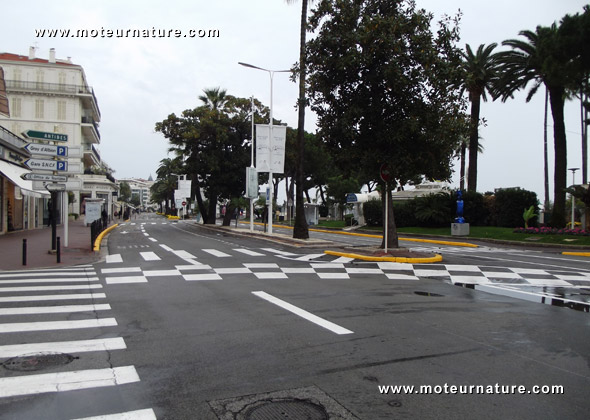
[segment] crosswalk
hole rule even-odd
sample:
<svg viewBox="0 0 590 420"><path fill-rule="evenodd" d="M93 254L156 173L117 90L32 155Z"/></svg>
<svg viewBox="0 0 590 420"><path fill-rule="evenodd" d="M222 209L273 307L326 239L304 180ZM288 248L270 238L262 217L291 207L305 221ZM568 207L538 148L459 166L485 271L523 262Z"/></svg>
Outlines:
<svg viewBox="0 0 590 420"><path fill-rule="evenodd" d="M123 338L108 330L118 325L116 319L108 315L111 307L95 269L91 266L79 266L71 268L7 272L0 272L0 399L97 388L127 386L140 381L140 376L133 365L113 366L107 361L103 367L96 366L95 362L84 365L86 353L123 351L127 348ZM138 410L119 413L102 413L97 417L87 417L84 419L119 419L152 420L156 419L153 409L142 407ZM106 338L96 338L96 328L105 333Z"/></svg>

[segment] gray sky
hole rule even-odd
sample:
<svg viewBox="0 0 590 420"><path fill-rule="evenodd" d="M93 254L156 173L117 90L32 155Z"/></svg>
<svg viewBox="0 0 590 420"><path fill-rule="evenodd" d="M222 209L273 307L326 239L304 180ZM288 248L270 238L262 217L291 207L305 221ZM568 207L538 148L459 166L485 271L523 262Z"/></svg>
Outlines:
<svg viewBox="0 0 590 420"><path fill-rule="evenodd" d="M270 81L268 73L239 66L240 61L275 70L288 69L298 60L300 3L288 4L283 0L222 0L170 0L165 2L148 0L105 0L90 2L75 0L22 0L2 9L3 23L0 27L0 51L26 55L30 46L38 46L37 57L48 58L49 48L55 48L58 58L72 57L73 62L83 66L89 83L94 88L102 114L100 151L102 157L116 172L116 178L154 176L160 160L167 156L167 141L153 130L155 123L164 119L172 112L178 114L199 104L198 98L203 89L220 86L234 96L247 97L253 95L268 105L270 101ZM519 186L536 192L543 201L543 106L544 92L540 91L529 104L525 103L525 91L506 103L488 102L482 104L481 115L489 124L481 131L484 153L479 156L478 191L485 192L500 187ZM566 14L581 12L586 0L485 0L417 0L417 5L434 13L436 20L442 13L455 14L459 8L463 12L460 47L468 43L475 49L481 43L488 44L518 37L518 31L558 21ZM99 31L106 30L146 29L180 30L184 36L190 30L219 30L219 37L122 38L110 37L79 38L37 37L35 29L86 29ZM296 109L297 85L288 80L288 75L279 73L274 76L274 116L295 128L297 123ZM568 141L568 167L581 167L579 103L571 102L566 105L566 126ZM306 130L315 132L315 117L308 111ZM550 131L550 167L553 168L552 135ZM458 177L454 176L452 186L458 187Z"/></svg>

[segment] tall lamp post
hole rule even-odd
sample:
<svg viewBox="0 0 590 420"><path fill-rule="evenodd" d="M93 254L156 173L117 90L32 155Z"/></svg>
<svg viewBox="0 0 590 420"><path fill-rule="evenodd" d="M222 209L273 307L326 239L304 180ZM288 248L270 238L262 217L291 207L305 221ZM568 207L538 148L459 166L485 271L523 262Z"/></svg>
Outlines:
<svg viewBox="0 0 590 420"><path fill-rule="evenodd" d="M575 198L573 194L570 194L572 203L571 220L571 229L574 229L575 225L574 220L575 222L575 212L574 214L575 206ZM574 187L575 183L575 172L580 169L578 168L569 168L568 170L572 171L572 188Z"/></svg>
<svg viewBox="0 0 590 420"><path fill-rule="evenodd" d="M242 62L238 62L240 65L251 68L268 72L270 77L270 112L269 135L269 176L268 180L269 190L269 199L268 222L268 233L272 235L272 231L273 187L273 176L271 164L273 133L273 79L274 73L281 72L291 72L291 70L272 70L266 69L256 66Z"/></svg>

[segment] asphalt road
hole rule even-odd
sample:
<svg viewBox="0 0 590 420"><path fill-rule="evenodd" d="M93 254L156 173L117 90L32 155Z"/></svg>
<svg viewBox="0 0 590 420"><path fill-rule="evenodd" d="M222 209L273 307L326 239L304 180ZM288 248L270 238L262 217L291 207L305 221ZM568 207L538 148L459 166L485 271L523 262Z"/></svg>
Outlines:
<svg viewBox="0 0 590 420"><path fill-rule="evenodd" d="M106 261L60 274L50 271L12 273L0 278L0 419L75 419L111 415L100 419L201 419L324 418L338 419L449 418L586 418L590 405L590 346L588 313L500 296L453 285L426 272L427 267L402 268L371 263L347 262L314 249L297 249L256 239L208 231L186 223L170 223L153 215L143 215L110 233ZM559 270L585 275L583 261L547 253L539 256L488 250L466 255L443 250L446 263L467 271L483 262L504 269L512 259L526 268L532 263L565 266ZM433 393L392 392L396 385L433 386ZM89 290L24 290L38 285L81 286ZM563 394L534 394L535 386L563 386ZM46 350L27 359L23 356L38 348ZM507 386L522 386L522 394L508 391ZM81 322L95 323L81 328ZM58 298L40 298L50 294Z"/></svg>

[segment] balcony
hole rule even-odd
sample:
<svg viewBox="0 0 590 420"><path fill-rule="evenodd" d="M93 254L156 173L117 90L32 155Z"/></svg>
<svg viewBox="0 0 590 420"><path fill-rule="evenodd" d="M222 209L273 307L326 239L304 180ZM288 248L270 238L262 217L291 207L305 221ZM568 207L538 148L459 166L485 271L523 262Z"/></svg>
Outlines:
<svg viewBox="0 0 590 420"><path fill-rule="evenodd" d="M101 161L100 155L98 151L93 144L83 144L83 160L85 168L89 168L95 165L99 165Z"/></svg>
<svg viewBox="0 0 590 420"><path fill-rule="evenodd" d="M93 118L86 116L81 117L81 123L82 133L84 137L84 141L91 143L100 143L100 133L99 129L98 124Z"/></svg>
<svg viewBox="0 0 590 420"><path fill-rule="evenodd" d="M5 80L7 93L21 92L30 93L65 94L70 95L79 96L83 103L84 108L91 109L96 113L96 119L100 120L100 110L93 90L90 86L50 83L13 80Z"/></svg>

